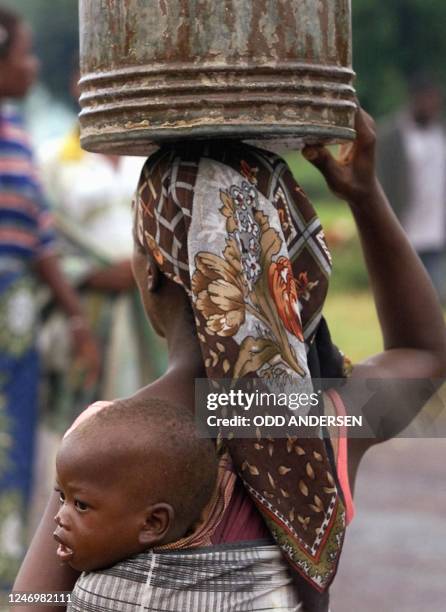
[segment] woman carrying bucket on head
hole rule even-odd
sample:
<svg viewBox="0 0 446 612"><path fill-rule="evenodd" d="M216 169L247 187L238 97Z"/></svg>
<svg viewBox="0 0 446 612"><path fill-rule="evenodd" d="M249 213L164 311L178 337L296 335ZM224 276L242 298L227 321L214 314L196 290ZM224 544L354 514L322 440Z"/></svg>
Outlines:
<svg viewBox="0 0 446 612"><path fill-rule="evenodd" d="M343 375L344 360L331 342L320 312L324 296L323 277L315 263L315 249L320 247L322 270L327 270L329 260L317 218L280 157L239 143L208 143L184 151L183 147L167 146L148 160L140 181L136 209L134 270L146 311L156 330L168 339L170 365L165 375L135 395L135 400L151 396L186 405L194 411L194 378L232 376L242 366L255 374L273 366L299 381L303 374L331 378ZM273 593L262 592L261 604L278 600L279 609L328 610L328 587L335 574L346 523L354 516L351 495L360 458L376 440L344 439L298 439L272 441L234 440L227 444L231 461L226 460L226 478L219 481L223 502L206 517L199 545L240 553L231 583L235 585L253 554L261 568L263 554L271 555L289 574L289 582ZM384 352L354 367L352 377L430 378L444 376L446 357L446 340L442 313L429 280L390 209L374 174L374 136L372 119L358 111L356 125L359 138L340 163L323 149L309 149L304 153L323 173L332 189L349 202L360 234L383 331ZM58 499L52 500L15 585L15 589L71 589L77 577L70 568L57 566L51 536ZM196 595L197 610L204 609L194 581L189 585L166 586L162 596L184 598ZM283 299L298 293L301 281L302 316L283 306ZM225 591L223 609L237 610L236 587ZM208 593L197 573L202 595L217 598L222 594L210 578ZM256 609L256 580L243 592L252 609ZM282 282L268 282L277 267L286 268L294 276L282 275ZM93 575L91 596L104 597ZM252 353L253 337L257 345L268 342L268 350ZM327 398L342 412L342 400L334 394ZM154 594L148 582L144 591L145 602ZM294 244L303 246L293 262ZM414 281L418 289L415 297L411 291Z"/></svg>

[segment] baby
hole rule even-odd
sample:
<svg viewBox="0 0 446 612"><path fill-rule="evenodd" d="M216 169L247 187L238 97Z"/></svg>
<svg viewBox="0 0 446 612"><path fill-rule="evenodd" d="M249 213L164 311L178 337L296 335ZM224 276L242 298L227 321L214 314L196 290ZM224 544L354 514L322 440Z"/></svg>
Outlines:
<svg viewBox="0 0 446 612"><path fill-rule="evenodd" d="M214 490L217 472L217 460L213 441L197 438L193 415L183 407L178 407L163 400L150 398L141 402L127 400L115 401L96 411L89 409L90 415L81 419L65 435L56 458L57 483L56 488L60 496L60 508L55 518L57 526L53 536L58 543L57 554L60 561L79 571L91 571L108 567L136 554L180 539L196 522Z"/></svg>

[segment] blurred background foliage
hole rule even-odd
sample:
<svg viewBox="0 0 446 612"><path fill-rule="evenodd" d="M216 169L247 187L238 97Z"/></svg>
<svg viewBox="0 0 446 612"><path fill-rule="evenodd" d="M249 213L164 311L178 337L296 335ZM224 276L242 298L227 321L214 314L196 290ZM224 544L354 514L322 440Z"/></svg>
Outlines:
<svg viewBox="0 0 446 612"><path fill-rule="evenodd" d="M427 71L436 76L440 84L446 85L444 62L446 55L446 37L443 32L446 21L446 2L442 0L387 0L381 3L374 0L352 0L354 70L358 74L356 85L362 106L378 119L397 110L405 103L407 78L416 72ZM319 173L305 161L298 152L288 155L288 160L299 182L313 201L322 219L328 242L333 254L334 268L326 312L336 340L354 360L380 349L380 337L362 258L352 219L345 205L335 200L328 191ZM74 121L76 109L69 91L70 74L77 54L78 42L77 0L0 0L4 4L8 4L25 15L33 25L37 51L42 61L41 86L28 105L28 115L32 132L37 143L55 136Z"/></svg>

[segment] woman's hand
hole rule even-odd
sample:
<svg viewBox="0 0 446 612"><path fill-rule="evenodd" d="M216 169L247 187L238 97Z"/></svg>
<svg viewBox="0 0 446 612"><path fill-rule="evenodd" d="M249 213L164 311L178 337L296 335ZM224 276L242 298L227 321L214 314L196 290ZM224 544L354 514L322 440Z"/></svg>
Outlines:
<svg viewBox="0 0 446 612"><path fill-rule="evenodd" d="M53 253L37 260L35 264L37 273L42 281L46 283L51 290L56 301L68 317L70 324L72 347L75 358L75 364L85 378L85 384L87 388L93 386L98 378L100 370L100 357L98 348L89 326L84 316L79 298L75 291L69 284L62 273L57 257Z"/></svg>
<svg viewBox="0 0 446 612"><path fill-rule="evenodd" d="M302 153L304 157L321 171L329 187L334 194L354 206L359 206L374 197L378 188L378 182L375 172L375 144L376 138L374 121L364 110L358 108L355 119L355 127L357 135L355 142L341 145L338 159L334 158L330 152L324 147L308 146L303 149Z"/></svg>
<svg viewBox="0 0 446 612"><path fill-rule="evenodd" d="M71 337L73 354L75 362L75 367L82 375L84 379L84 387L87 389L91 388L97 382L100 371L100 354L97 343L91 332L87 323L83 316L76 316L69 319Z"/></svg>

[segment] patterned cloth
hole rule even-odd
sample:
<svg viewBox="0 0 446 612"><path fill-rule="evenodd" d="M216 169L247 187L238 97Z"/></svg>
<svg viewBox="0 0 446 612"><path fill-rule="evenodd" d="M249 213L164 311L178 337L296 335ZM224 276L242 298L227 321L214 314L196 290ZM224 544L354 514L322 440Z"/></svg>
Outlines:
<svg viewBox="0 0 446 612"><path fill-rule="evenodd" d="M23 550L23 537L24 513L29 497L31 485L34 438L37 415L38 381L38 360L35 348L36 316L35 293L32 265L35 259L51 253L54 247L54 237L51 218L46 209L37 180L30 147L19 116L9 109L0 108L0 588L9 584L14 578Z"/></svg>
<svg viewBox="0 0 446 612"><path fill-rule="evenodd" d="M339 354L332 347L321 313L328 286L331 262L320 223L313 208L293 178L285 162L274 154L237 142L214 142L165 147L148 159L138 187L135 228L139 244L150 252L164 273L183 287L191 298L205 365L210 378L253 376L295 391L308 389L312 376L335 376L341 374ZM247 489L293 569L318 591L325 591L334 576L344 536L345 510L338 489L330 444L327 440L290 438L279 440L235 440L228 443L233 461Z"/></svg>
<svg viewBox="0 0 446 612"><path fill-rule="evenodd" d="M141 611L176 612L180 611L195 612L231 612L271 610L297 612L302 610L302 605L298 600L288 569L278 546L256 543L229 545L185 551L153 551L137 555L105 570L81 574L72 593L72 603L67 606L67 612L130 612Z"/></svg>
<svg viewBox="0 0 446 612"><path fill-rule="evenodd" d="M231 502L234 492L234 488L236 481L236 476L230 455L226 452L222 452L219 460L217 480L213 495L205 507L197 524L193 526L192 532L186 535L179 540L159 547L159 550L181 550L212 545L214 533L221 522Z"/></svg>

